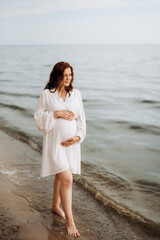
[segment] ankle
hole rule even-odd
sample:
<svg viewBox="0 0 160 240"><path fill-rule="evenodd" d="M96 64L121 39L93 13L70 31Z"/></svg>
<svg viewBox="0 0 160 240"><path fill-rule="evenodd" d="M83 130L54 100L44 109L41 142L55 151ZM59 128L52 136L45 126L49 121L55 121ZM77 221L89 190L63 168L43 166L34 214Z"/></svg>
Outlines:
<svg viewBox="0 0 160 240"><path fill-rule="evenodd" d="M57 205L52 205L52 209L58 209L60 207Z"/></svg>
<svg viewBox="0 0 160 240"><path fill-rule="evenodd" d="M71 224L73 224L74 223L73 216L68 216L70 217L66 217L66 223Z"/></svg>

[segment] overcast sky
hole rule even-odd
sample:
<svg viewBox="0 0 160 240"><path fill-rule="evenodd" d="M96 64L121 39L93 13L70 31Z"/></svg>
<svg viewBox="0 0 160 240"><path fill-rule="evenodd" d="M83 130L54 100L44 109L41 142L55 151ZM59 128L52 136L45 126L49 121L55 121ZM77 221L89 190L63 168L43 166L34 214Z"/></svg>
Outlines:
<svg viewBox="0 0 160 240"><path fill-rule="evenodd" d="M99 44L143 43L160 43L160 0L0 0L0 44L10 45L29 44Z"/></svg>

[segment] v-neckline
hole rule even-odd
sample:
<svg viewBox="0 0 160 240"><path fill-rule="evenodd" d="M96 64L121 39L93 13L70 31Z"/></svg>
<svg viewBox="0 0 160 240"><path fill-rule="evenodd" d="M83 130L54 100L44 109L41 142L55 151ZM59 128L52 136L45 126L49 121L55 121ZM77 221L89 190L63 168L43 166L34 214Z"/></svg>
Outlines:
<svg viewBox="0 0 160 240"><path fill-rule="evenodd" d="M57 89L56 91L58 96L60 100L64 102L65 103L68 96L68 91L67 93L64 101L60 95L59 94Z"/></svg>

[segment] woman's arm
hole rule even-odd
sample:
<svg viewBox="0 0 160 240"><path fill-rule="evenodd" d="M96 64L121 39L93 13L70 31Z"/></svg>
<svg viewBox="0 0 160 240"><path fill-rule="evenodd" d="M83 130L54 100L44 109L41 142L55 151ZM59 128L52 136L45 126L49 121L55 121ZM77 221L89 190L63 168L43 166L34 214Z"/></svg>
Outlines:
<svg viewBox="0 0 160 240"><path fill-rule="evenodd" d="M69 121L71 121L74 119L74 115L71 111L65 110L59 111L49 112L46 110L47 106L47 102L46 97L44 92L43 91L40 95L37 106L36 110L34 114L34 118L36 123L37 128L44 133L45 133L51 130L54 126L56 119L57 118L61 118L65 119Z"/></svg>
<svg viewBox="0 0 160 240"><path fill-rule="evenodd" d="M74 115L73 112L67 110L63 110L61 111L56 111L53 113L54 119L59 118L61 118L71 121L74 119Z"/></svg>
<svg viewBox="0 0 160 240"><path fill-rule="evenodd" d="M78 136L73 136L75 137L70 137L72 138L65 140L67 141L62 142L61 145L67 147L79 141L80 139L80 137Z"/></svg>
<svg viewBox="0 0 160 240"><path fill-rule="evenodd" d="M54 127L55 121L54 117L53 116L53 112L49 112L46 110L47 104L46 97L44 92L43 91L40 95L37 106L36 110L34 114L34 117L37 128L44 133L48 132L49 131Z"/></svg>

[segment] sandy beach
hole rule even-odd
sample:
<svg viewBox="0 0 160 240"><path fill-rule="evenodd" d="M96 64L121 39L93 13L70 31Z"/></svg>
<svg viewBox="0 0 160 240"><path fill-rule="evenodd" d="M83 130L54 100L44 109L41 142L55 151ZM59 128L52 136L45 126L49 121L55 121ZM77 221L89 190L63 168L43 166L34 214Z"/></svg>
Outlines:
<svg viewBox="0 0 160 240"><path fill-rule="evenodd" d="M28 145L0 131L0 147L1 157L0 190L1 194L0 201L0 239L7 240L42 240L73 239L67 235L64 225L64 219L51 212L51 206L52 192L46 193L40 198L41 192L45 192L45 188L47 188L47 183L52 184L53 180L53 175L48 183L46 179L40 179L38 176L41 159L41 154L33 149ZM134 239L141 240L160 239L160 235L153 230L141 224L136 221L132 221L125 216L118 214L115 210L108 206L105 206L80 184L74 181L73 188L73 213L77 227L79 230L81 235L78 239L87 240L99 240L97 239L107 240ZM29 178L27 174L22 176L21 177L22 169L26 171L33 169L36 175ZM19 165L19 171L18 175L15 174L14 169ZM34 159L39 159L39 164L35 164ZM40 185L36 184L39 180ZM32 185L30 183L32 177Z"/></svg>

